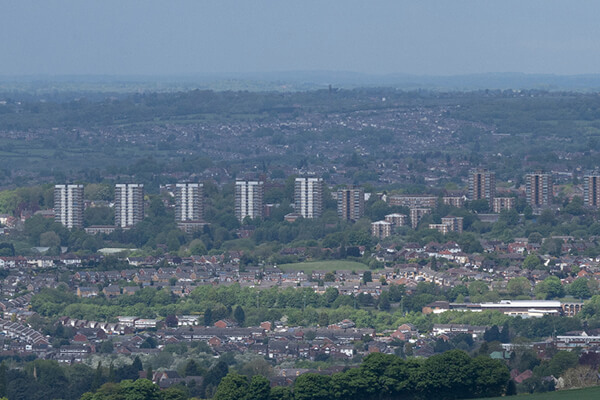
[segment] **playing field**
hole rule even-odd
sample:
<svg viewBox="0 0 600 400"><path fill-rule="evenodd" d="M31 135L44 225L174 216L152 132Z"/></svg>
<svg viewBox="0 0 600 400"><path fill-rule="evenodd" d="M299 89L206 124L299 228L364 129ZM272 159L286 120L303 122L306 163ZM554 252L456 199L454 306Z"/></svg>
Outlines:
<svg viewBox="0 0 600 400"><path fill-rule="evenodd" d="M315 270L334 271L340 270L363 271L369 269L365 264L353 261L333 260L328 261L321 261L309 262L282 264L277 266L284 271L303 271L307 274Z"/></svg>
<svg viewBox="0 0 600 400"><path fill-rule="evenodd" d="M509 397L503 397L487 398L487 400L505 400L509 399L522 400L593 400L600 399L600 386L584 389L568 390L534 394L526 394Z"/></svg>

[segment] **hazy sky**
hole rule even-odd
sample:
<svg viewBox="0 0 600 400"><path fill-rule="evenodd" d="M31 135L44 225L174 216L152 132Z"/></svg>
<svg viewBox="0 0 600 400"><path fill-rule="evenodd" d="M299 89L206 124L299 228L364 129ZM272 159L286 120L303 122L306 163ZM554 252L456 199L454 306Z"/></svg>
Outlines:
<svg viewBox="0 0 600 400"><path fill-rule="evenodd" d="M377 74L398 73L437 75L495 72L515 72L569 74L600 73L600 1L503 0L435 0L368 0L363 1L341 0L263 0L160 1L106 0L0 0L0 75L43 74L175 75L232 72L261 72L311 70L352 71Z"/></svg>

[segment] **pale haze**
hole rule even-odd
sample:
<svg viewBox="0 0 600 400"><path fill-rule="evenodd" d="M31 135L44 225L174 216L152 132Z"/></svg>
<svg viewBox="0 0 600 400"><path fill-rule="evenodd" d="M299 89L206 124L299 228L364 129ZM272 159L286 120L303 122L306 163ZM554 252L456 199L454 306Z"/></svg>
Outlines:
<svg viewBox="0 0 600 400"><path fill-rule="evenodd" d="M597 73L600 65L600 1L369 1L327 0L313 1L106 1L16 1L1 0L0 8L0 75L58 75L81 74L132 75L176 75L289 71L350 71L373 74L403 73L425 75L448 75L499 72L517 72L571 75Z"/></svg>

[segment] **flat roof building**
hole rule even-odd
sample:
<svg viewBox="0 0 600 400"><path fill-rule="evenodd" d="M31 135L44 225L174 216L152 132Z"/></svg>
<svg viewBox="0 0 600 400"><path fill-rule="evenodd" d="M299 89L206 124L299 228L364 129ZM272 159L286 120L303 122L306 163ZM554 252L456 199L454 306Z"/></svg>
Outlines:
<svg viewBox="0 0 600 400"><path fill-rule="evenodd" d="M364 198L364 190L357 188L348 188L344 189L337 190L337 209L338 215L341 219L355 221L361 218L364 214L364 209L365 205Z"/></svg>
<svg viewBox="0 0 600 400"><path fill-rule="evenodd" d="M387 201L389 205L394 206L401 206L411 208L434 208L437 206L437 202L438 198L434 196L426 195L406 195L402 194L400 195L391 195L387 197Z"/></svg>
<svg viewBox="0 0 600 400"><path fill-rule="evenodd" d="M510 210L514 208L516 203L516 199L513 197L497 197L493 199L493 212L495 213L499 213L503 210Z"/></svg>
<svg viewBox="0 0 600 400"><path fill-rule="evenodd" d="M383 239L388 237L391 236L392 226L392 224L386 221L376 221L371 224L371 232L373 236L379 238L379 239Z"/></svg>
<svg viewBox="0 0 600 400"><path fill-rule="evenodd" d="M83 227L84 196L84 186L77 184L63 184L61 185L55 185L54 192L54 213L55 221L60 223L69 229L74 228L79 228Z"/></svg>
<svg viewBox="0 0 600 400"><path fill-rule="evenodd" d="M178 222L201 221L203 216L203 184L197 183L177 183L175 187L175 198L176 202L175 209L175 220Z"/></svg>
<svg viewBox="0 0 600 400"><path fill-rule="evenodd" d="M587 206L597 208L600 206L600 173L596 172L584 176L584 205Z"/></svg>
<svg viewBox="0 0 600 400"><path fill-rule="evenodd" d="M546 207L551 204L553 196L553 184L551 175L537 170L535 173L529 174L525 177L527 203L534 208Z"/></svg>
<svg viewBox="0 0 600 400"><path fill-rule="evenodd" d="M241 222L247 217L254 219L263 217L264 184L262 181L250 180L236 180L235 191L235 214L237 219Z"/></svg>
<svg viewBox="0 0 600 400"><path fill-rule="evenodd" d="M485 169L478 168L470 170L469 175L469 183L468 194L469 200L477 200L484 199L488 200L488 204L495 196L496 186L495 173Z"/></svg>
<svg viewBox="0 0 600 400"><path fill-rule="evenodd" d="M123 228L129 228L135 225L144 219L144 184L139 184L131 183L129 184L115 184L115 226Z"/></svg>
<svg viewBox="0 0 600 400"><path fill-rule="evenodd" d="M323 182L322 178L310 177L300 177L295 179L295 189L294 193L295 205L295 213L299 214L304 218L318 218L322 215L323 207Z"/></svg>

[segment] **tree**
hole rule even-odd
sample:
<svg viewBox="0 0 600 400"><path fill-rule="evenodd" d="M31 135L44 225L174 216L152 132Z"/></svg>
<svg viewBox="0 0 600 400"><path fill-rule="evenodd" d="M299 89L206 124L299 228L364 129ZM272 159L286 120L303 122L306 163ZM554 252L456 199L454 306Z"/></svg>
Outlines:
<svg viewBox="0 0 600 400"><path fill-rule="evenodd" d="M481 281L475 281L470 283L468 287L469 295L472 297L480 296L488 292L489 291L489 287L488 286L485 282Z"/></svg>
<svg viewBox="0 0 600 400"><path fill-rule="evenodd" d="M547 299L559 298L564 296L564 288L559 278L555 276L549 276L536 286L535 291L537 296Z"/></svg>
<svg viewBox="0 0 600 400"><path fill-rule="evenodd" d="M262 358L257 358L244 364L242 368L240 368L240 373L250 378L258 375L266 377L269 377L273 375L273 367L269 362Z"/></svg>
<svg viewBox="0 0 600 400"><path fill-rule="evenodd" d="M328 287L325 292L324 296L326 303L327 306L331 306L334 301L338 298L339 294L338 289L334 287Z"/></svg>
<svg viewBox="0 0 600 400"><path fill-rule="evenodd" d="M576 367L568 369L564 372L562 376L564 383L563 389L580 388L589 387L593 386L597 386L598 376L597 369L586 366L581 365Z"/></svg>
<svg viewBox="0 0 600 400"><path fill-rule="evenodd" d="M503 393L510 379L510 374L508 369L504 363L498 360L494 360L487 357L481 356L474 359L472 363L475 376L474 380L475 386L474 397L488 397L501 396Z"/></svg>
<svg viewBox="0 0 600 400"><path fill-rule="evenodd" d="M542 242L543 237L542 236L539 232L533 232L529 235L528 240L528 242L531 243L541 244Z"/></svg>
<svg viewBox="0 0 600 400"><path fill-rule="evenodd" d="M457 350L452 350L443 354L430 357L423 362L421 373L426 378L417 383L419 389L421 389L426 398L453 399L470 398L473 394L475 372L472 360L465 352Z"/></svg>
<svg viewBox="0 0 600 400"><path fill-rule="evenodd" d="M329 325L329 316L327 312L321 312L319 315L318 325L322 327L325 327Z"/></svg>
<svg viewBox="0 0 600 400"><path fill-rule="evenodd" d="M244 376L240 375L236 373L229 373L222 379L218 386L214 396L212 400L236 400L245 399L248 392L248 379Z"/></svg>
<svg viewBox="0 0 600 400"><path fill-rule="evenodd" d="M174 314L170 314L165 317L165 323L167 327L177 327L179 322L177 318Z"/></svg>
<svg viewBox="0 0 600 400"><path fill-rule="evenodd" d="M332 397L338 399L347 399L351 400L366 399L370 398L377 393L380 392L380 386L377 381L377 376L367 369L363 368L355 368L343 373L337 373L332 376L331 383Z"/></svg>
<svg viewBox="0 0 600 400"><path fill-rule="evenodd" d="M234 318L241 327L244 324L245 320L245 313L243 309L239 304L235 309L234 312Z"/></svg>
<svg viewBox="0 0 600 400"><path fill-rule="evenodd" d="M147 379L138 379L134 381L126 380L120 383L121 390L120 390L125 400L161 400L161 394L158 386L149 380Z"/></svg>
<svg viewBox="0 0 600 400"><path fill-rule="evenodd" d="M367 282L372 282L372 275L371 271L367 271L369 270L363 272L363 277L362 279L364 284L369 283Z"/></svg>
<svg viewBox="0 0 600 400"><path fill-rule="evenodd" d="M207 308L204 313L204 325L207 326L211 326L212 324L212 310L209 308Z"/></svg>
<svg viewBox="0 0 600 400"><path fill-rule="evenodd" d="M537 255L533 254L529 254L525 259L523 263L523 268L526 269L532 270L539 269L542 265L541 261Z"/></svg>
<svg viewBox="0 0 600 400"><path fill-rule="evenodd" d="M61 244L61 240L57 233L53 231L47 231L49 232L45 232L40 235L40 246L51 247L56 247L60 245Z"/></svg>
<svg viewBox="0 0 600 400"><path fill-rule="evenodd" d="M518 296L527 295L531 292L531 284L527 278L523 277L517 277L510 280L507 285L507 290L509 294L514 297Z"/></svg>
<svg viewBox="0 0 600 400"><path fill-rule="evenodd" d="M221 381L228 373L229 368L227 363L220 359L216 364L212 366L206 374L205 378L203 383L204 387L211 385L217 388Z"/></svg>
<svg viewBox="0 0 600 400"><path fill-rule="evenodd" d="M6 396L7 392L7 380L6 376L7 372L7 368L3 361L1 364L0 362L0 396Z"/></svg>
<svg viewBox="0 0 600 400"><path fill-rule="evenodd" d="M569 287L570 294L577 298L583 299L587 299L591 296L591 292L588 283L588 279L584 278L585 277L580 277L575 280Z"/></svg>
<svg viewBox="0 0 600 400"><path fill-rule="evenodd" d="M516 384L514 380L510 379L507 385L505 392L505 396L513 396L517 394L517 389Z"/></svg>
<svg viewBox="0 0 600 400"><path fill-rule="evenodd" d="M548 375L552 375L556 377L561 376L564 372L570 368L575 368L578 364L578 356L575 352L563 351L558 351L551 359L548 365L547 371Z"/></svg>
<svg viewBox="0 0 600 400"><path fill-rule="evenodd" d="M194 239L190 243L188 247L191 255L203 255L207 254L207 250L206 246L202 240L198 239Z"/></svg>
<svg viewBox="0 0 600 400"><path fill-rule="evenodd" d="M114 346L112 340L106 340L102 342L99 348L99 352L105 354L109 354L113 353L114 349Z"/></svg>
<svg viewBox="0 0 600 400"><path fill-rule="evenodd" d="M190 376L198 376L202 375L202 369L198 363L194 360L190 359L185 366L184 369L183 373L185 377Z"/></svg>
<svg viewBox="0 0 600 400"><path fill-rule="evenodd" d="M493 325L491 328L485 330L483 338L487 342L499 341L500 337L500 334L499 329L497 325Z"/></svg>
<svg viewBox="0 0 600 400"><path fill-rule="evenodd" d="M176 387L169 387L161 392L161 400L188 400L189 397L185 391L180 388Z"/></svg>
<svg viewBox="0 0 600 400"><path fill-rule="evenodd" d="M510 333L509 324L507 320L504 324L499 336L499 341L502 343L510 343Z"/></svg>
<svg viewBox="0 0 600 400"><path fill-rule="evenodd" d="M389 311L391 306L389 298L389 294L387 291L383 291L385 292L382 292L379 298L379 301L378 306L380 310L385 311Z"/></svg>
<svg viewBox="0 0 600 400"><path fill-rule="evenodd" d="M306 373L299 376L294 383L294 394L295 400L329 400L332 398L331 387L331 377L314 373Z"/></svg>
<svg viewBox="0 0 600 400"><path fill-rule="evenodd" d="M140 356L136 356L134 360L131 365L132 370L137 371L135 372L143 371L143 366L142 362L139 357Z"/></svg>
<svg viewBox="0 0 600 400"><path fill-rule="evenodd" d="M261 375L256 375L252 377L252 378L248 387L246 397L244 397L248 400L270 400L270 384L269 380L265 377Z"/></svg>
<svg viewBox="0 0 600 400"><path fill-rule="evenodd" d="M270 397L271 400L293 400L293 397L289 388L287 387L280 386L276 386L271 388Z"/></svg>

